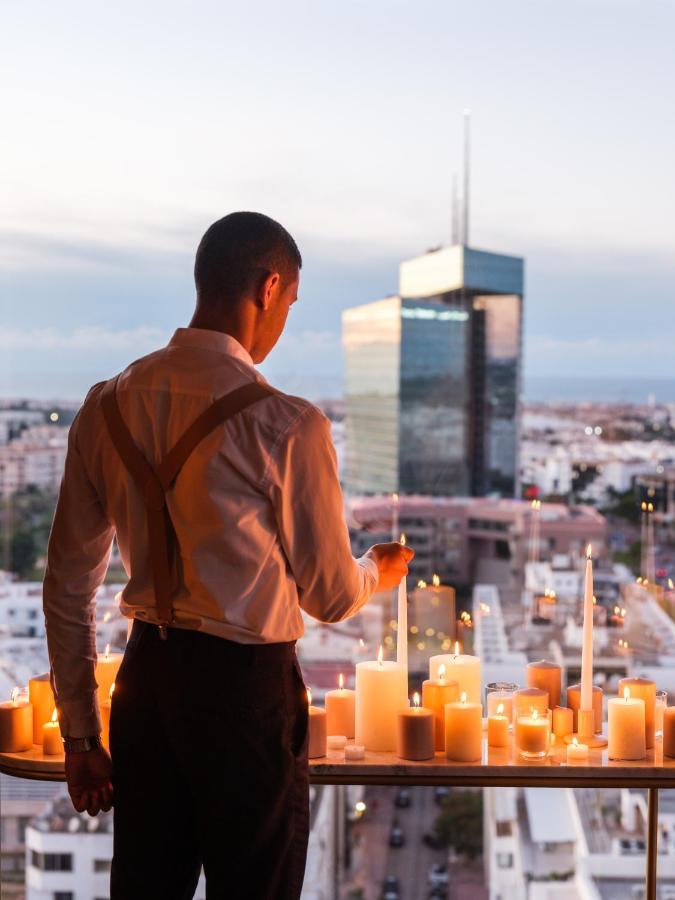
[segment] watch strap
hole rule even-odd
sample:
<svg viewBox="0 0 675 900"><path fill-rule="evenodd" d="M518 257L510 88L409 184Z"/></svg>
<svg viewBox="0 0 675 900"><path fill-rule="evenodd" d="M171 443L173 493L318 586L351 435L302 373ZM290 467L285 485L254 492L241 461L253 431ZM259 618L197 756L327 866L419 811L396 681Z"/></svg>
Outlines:
<svg viewBox="0 0 675 900"><path fill-rule="evenodd" d="M102 745L101 736L99 735L80 737L81 738L63 737L64 748L66 752L86 752Z"/></svg>

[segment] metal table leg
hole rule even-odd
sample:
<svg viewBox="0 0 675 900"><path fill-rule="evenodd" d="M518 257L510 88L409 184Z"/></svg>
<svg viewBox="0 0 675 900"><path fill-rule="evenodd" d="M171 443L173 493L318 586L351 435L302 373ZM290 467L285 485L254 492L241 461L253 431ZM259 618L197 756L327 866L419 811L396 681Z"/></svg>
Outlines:
<svg viewBox="0 0 675 900"><path fill-rule="evenodd" d="M646 873L646 900L656 900L657 872L658 834L658 788L648 788L648 811L647 834Z"/></svg>

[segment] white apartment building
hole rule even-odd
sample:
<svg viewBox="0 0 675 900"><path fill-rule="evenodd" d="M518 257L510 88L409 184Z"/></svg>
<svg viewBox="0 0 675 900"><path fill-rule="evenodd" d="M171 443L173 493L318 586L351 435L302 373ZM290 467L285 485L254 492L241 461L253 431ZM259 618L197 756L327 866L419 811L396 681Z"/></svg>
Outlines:
<svg viewBox="0 0 675 900"><path fill-rule="evenodd" d="M64 428L47 425L33 425L25 430L19 437L4 444L0 444L0 498L7 497L30 486L34 486L46 491L57 492L60 483L66 458L68 430Z"/></svg>

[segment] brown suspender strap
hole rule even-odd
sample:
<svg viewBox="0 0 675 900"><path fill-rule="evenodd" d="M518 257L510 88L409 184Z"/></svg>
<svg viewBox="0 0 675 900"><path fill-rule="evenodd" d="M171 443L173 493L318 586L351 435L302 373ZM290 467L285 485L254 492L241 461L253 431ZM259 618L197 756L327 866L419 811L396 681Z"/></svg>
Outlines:
<svg viewBox="0 0 675 900"><path fill-rule="evenodd" d="M174 533L166 502L166 492L173 483L190 454L202 440L218 426L250 405L274 393L273 388L254 382L243 386L222 397L205 410L187 429L155 470L151 466L135 443L121 415L116 394L118 377L106 383L101 395L102 412L112 441L123 463L143 497L146 508L150 561L158 620L164 628L173 621L172 598L172 572L170 548L174 537Z"/></svg>

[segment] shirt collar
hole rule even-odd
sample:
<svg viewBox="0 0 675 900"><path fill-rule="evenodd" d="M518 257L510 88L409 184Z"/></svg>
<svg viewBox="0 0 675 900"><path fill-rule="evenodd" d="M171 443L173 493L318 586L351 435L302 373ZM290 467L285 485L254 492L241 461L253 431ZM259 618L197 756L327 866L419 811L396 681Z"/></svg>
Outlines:
<svg viewBox="0 0 675 900"><path fill-rule="evenodd" d="M207 350L222 353L235 358L252 367L254 362L247 350L233 336L217 331L190 327L176 329L169 343L170 346L176 346Z"/></svg>

